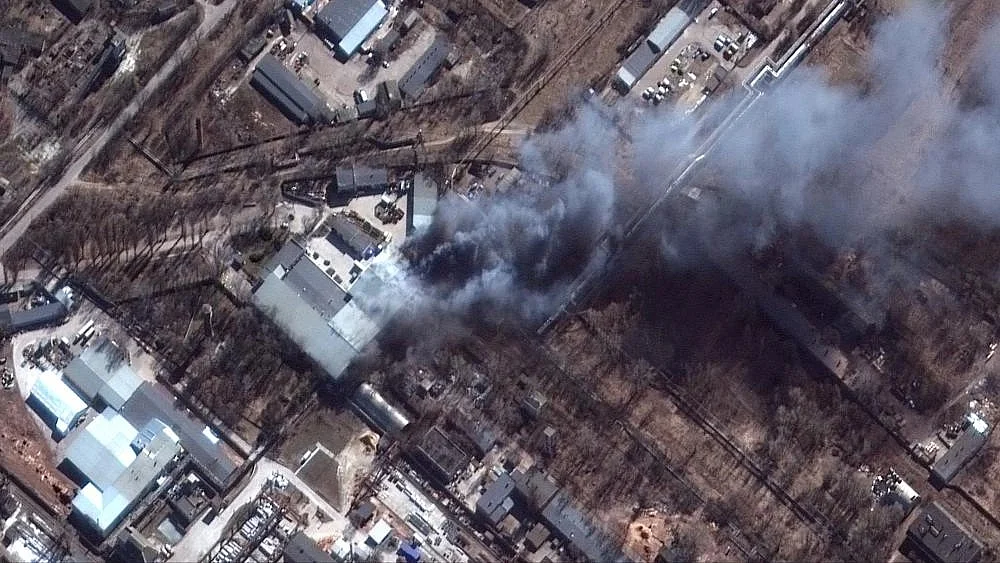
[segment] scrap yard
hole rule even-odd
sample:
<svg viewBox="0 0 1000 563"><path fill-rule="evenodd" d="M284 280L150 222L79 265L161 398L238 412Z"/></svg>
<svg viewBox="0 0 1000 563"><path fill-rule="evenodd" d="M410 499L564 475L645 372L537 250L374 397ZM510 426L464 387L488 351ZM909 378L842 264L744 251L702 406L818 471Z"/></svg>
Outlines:
<svg viewBox="0 0 1000 563"><path fill-rule="evenodd" d="M992 433L1000 420L1000 289L996 274L1000 206L993 179L1000 116L999 5L988 0L648 0L109 0L4 0L0 14L0 392L0 560L16 562L567 562L864 561L976 563L1000 558L1000 457Z"/></svg>

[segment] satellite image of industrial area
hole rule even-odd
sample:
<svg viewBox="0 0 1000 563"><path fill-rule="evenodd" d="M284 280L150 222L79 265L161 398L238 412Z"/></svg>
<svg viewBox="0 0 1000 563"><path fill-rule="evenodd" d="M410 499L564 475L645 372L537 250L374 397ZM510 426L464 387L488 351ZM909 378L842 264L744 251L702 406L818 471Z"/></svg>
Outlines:
<svg viewBox="0 0 1000 563"><path fill-rule="evenodd" d="M0 0L0 563L619 563L814 562L971 563L1000 561L1000 444L991 437L1000 420L1000 321L1000 0Z"/></svg>

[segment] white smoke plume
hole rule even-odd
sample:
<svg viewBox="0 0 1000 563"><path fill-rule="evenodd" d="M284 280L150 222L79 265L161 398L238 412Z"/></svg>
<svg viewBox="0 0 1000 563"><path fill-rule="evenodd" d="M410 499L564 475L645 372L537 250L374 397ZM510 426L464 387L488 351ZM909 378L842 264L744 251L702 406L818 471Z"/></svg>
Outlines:
<svg viewBox="0 0 1000 563"><path fill-rule="evenodd" d="M985 31L972 64L978 76L973 100L960 100L954 84L943 78L942 52L947 43L949 14L942 4L920 1L875 25L867 63L870 82L863 85L830 85L822 69L804 65L762 99L707 157L705 175L733 206L707 204L684 226L652 221L662 231L663 249L650 249L649 259L679 258L683 240L747 249L766 244L777 228L809 227L833 248L865 243L880 248L886 234L896 228L921 229L927 222L966 219L989 229L997 225L1000 209L995 167L1000 160L1000 61L993 55L1000 46L1000 27ZM623 217L616 210L654 200L669 182L681 158L695 149L698 121L667 110L644 108L637 118L635 108L623 102L615 110L631 141L629 147L607 117L589 106L580 108L575 119L556 133L538 136L524 147L521 167L533 177L557 177L552 183L532 182L516 190L467 203L445 198L430 230L410 245L412 273L436 307L475 318L541 320L559 306L571 281L595 259L594 244L605 233L618 234ZM715 108L726 108L732 100L709 101ZM899 133L900 122L913 125Z"/></svg>

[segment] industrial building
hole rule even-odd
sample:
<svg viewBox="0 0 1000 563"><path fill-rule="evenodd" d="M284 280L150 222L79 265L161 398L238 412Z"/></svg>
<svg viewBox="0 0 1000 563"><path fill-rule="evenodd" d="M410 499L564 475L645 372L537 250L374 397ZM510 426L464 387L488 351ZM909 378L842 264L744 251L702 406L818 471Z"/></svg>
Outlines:
<svg viewBox="0 0 1000 563"><path fill-rule="evenodd" d="M451 51L452 45L445 36L439 36L405 74L399 82L399 87L403 96L412 101L416 99L421 95L440 69Z"/></svg>
<svg viewBox="0 0 1000 563"><path fill-rule="evenodd" d="M321 37L335 45L336 56L342 60L348 59L359 49L362 44L379 26L388 13L386 6L379 0L330 0L315 18L316 28Z"/></svg>
<svg viewBox="0 0 1000 563"><path fill-rule="evenodd" d="M333 119L332 112L314 91L301 81L276 58L268 53L258 63L252 75L251 82L267 99L277 107L290 119L299 125L315 122L330 123Z"/></svg>
<svg viewBox="0 0 1000 563"><path fill-rule="evenodd" d="M935 462L931 469L931 477L937 486L947 485L967 462L971 460L987 441L990 430L988 423L974 413L967 416L962 425L962 430L958 437L945 454Z"/></svg>
<svg viewBox="0 0 1000 563"><path fill-rule="evenodd" d="M75 517L79 518L101 537L105 537L153 486L158 478L168 470L172 461L181 451L177 435L162 422L155 420L144 426L141 432L122 416L109 408L104 411L75 436L67 449L62 465L64 471L83 486L72 502Z"/></svg>
<svg viewBox="0 0 1000 563"><path fill-rule="evenodd" d="M438 203L438 185L428 176L421 172L414 174L411 196L408 201L408 216L407 234L411 234L416 231L425 229L431 225Z"/></svg>
<svg viewBox="0 0 1000 563"><path fill-rule="evenodd" d="M154 421L161 421L169 427L191 459L212 485L219 489L225 489L238 466L228 454L217 436L202 422L196 419L181 407L176 406L174 396L160 384L152 382L143 382L121 409L121 416L136 428L146 428Z"/></svg>
<svg viewBox="0 0 1000 563"><path fill-rule="evenodd" d="M358 220L346 214L338 213L331 216L327 223L330 228L330 232L327 238L333 244L344 247L347 252L356 260L364 260L372 257L380 252L383 238L373 233L374 229L370 225L366 226Z"/></svg>
<svg viewBox="0 0 1000 563"><path fill-rule="evenodd" d="M142 379L131 369L126 353L115 343L106 337L102 337L87 348L65 368L63 374L69 384L91 403L100 402L96 407L107 406L119 411L142 383Z"/></svg>
<svg viewBox="0 0 1000 563"><path fill-rule="evenodd" d="M55 301L23 310L13 311L6 305L0 306L0 331L7 335L11 335L28 330L33 330L60 323L65 319L69 311L65 305L59 301Z"/></svg>
<svg viewBox="0 0 1000 563"><path fill-rule="evenodd" d="M625 60L615 76L615 86L623 93L628 92L659 58L680 36L693 19L692 11L686 11L679 5L670 10L658 23L647 37Z"/></svg>
<svg viewBox="0 0 1000 563"><path fill-rule="evenodd" d="M398 433L408 426L410 422L400 410L387 402L383 396L368 383L362 383L352 397L352 402L362 418L371 425L385 433L392 434Z"/></svg>
<svg viewBox="0 0 1000 563"><path fill-rule="evenodd" d="M86 412L87 404L72 388L68 386L59 373L53 370L48 370L39 375L31 389L26 403L52 428L54 438L61 439L74 427L78 424Z"/></svg>
<svg viewBox="0 0 1000 563"><path fill-rule="evenodd" d="M335 199L347 199L371 193L381 193L389 184L389 171L383 168L352 164L338 166L335 171Z"/></svg>
<svg viewBox="0 0 1000 563"><path fill-rule="evenodd" d="M348 292L344 289L306 256L305 248L299 242L292 240L284 246L265 268L266 275L254 294L254 304L284 331L331 378L338 379L366 345L371 342L402 304L402 298L393 288L394 280L401 276L399 268L391 258L376 259L358 278Z"/></svg>
<svg viewBox="0 0 1000 563"><path fill-rule="evenodd" d="M470 460L468 455L451 440L445 432L438 427L435 426L428 430L414 451L418 462L429 470L429 474L442 484L446 485L456 479L462 470L468 466Z"/></svg>
<svg viewBox="0 0 1000 563"><path fill-rule="evenodd" d="M911 524L907 530L903 549L910 553L915 552L918 558L933 563L976 563L982 558L983 544L974 537L943 508L936 502L926 507Z"/></svg>

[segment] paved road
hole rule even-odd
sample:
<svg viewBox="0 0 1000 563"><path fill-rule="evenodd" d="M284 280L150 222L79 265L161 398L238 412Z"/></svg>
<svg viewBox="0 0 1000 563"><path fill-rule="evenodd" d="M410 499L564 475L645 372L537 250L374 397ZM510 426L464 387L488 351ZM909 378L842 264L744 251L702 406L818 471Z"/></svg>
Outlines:
<svg viewBox="0 0 1000 563"><path fill-rule="evenodd" d="M226 15L236 6L236 0L226 0L218 6L211 6L199 0L205 16L198 27L178 48L174 53L145 86L119 114L117 118L99 134L88 134L74 149L75 158L67 167L58 182L47 189L41 189L30 195L11 219L0 228L0 253L9 248L24 234L31 222L56 201L67 189L78 181L80 175L107 144L114 139L156 91L160 88L175 69L188 60L199 40L218 26Z"/></svg>

